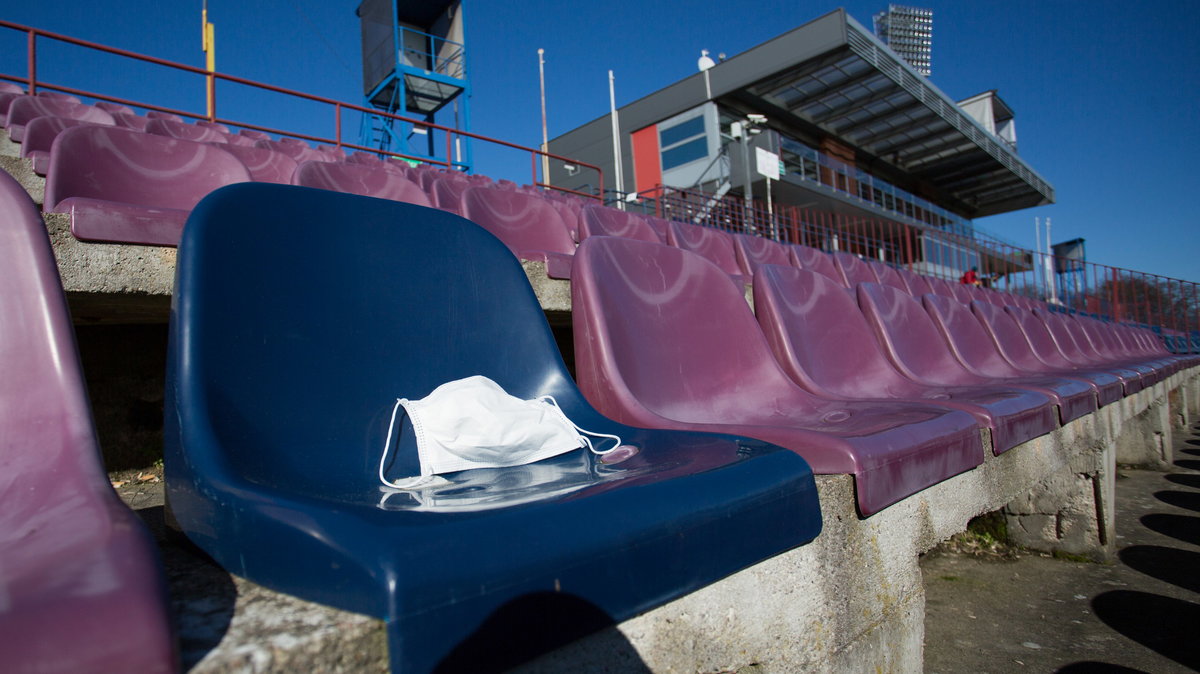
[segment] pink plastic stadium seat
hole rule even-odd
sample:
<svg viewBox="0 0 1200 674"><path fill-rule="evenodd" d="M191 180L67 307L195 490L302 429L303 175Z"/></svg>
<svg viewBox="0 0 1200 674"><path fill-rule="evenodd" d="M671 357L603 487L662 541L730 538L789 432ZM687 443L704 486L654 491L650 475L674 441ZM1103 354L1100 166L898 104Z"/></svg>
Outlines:
<svg viewBox="0 0 1200 674"><path fill-rule="evenodd" d="M1116 325L1099 321L1091 318L1076 317L1076 326L1070 326L1079 343L1083 336L1102 361L1119 363L1126 367L1136 370L1155 382L1154 373L1164 364L1128 353L1118 337Z"/></svg>
<svg viewBox="0 0 1200 674"><path fill-rule="evenodd" d="M545 261L547 275L552 278L571 279L572 258L575 252L575 246L558 212L544 199L516 192L483 187L469 187L462 194L462 215L489 231L498 238L521 260Z"/></svg>
<svg viewBox="0 0 1200 674"><path fill-rule="evenodd" d="M958 296L954 291L951 283L943 279L934 277L924 277L934 294L951 299L958 302L962 303Z"/></svg>
<svg viewBox="0 0 1200 674"><path fill-rule="evenodd" d="M72 326L46 228L32 201L16 181L0 171L0 373L0 442L3 470L0 485L0 651L5 672L171 672L177 670L165 585L154 542L140 519L121 502L109 483L98 446Z"/></svg>
<svg viewBox="0 0 1200 674"><path fill-rule="evenodd" d="M942 405L972 413L980 425L990 429L997 453L1055 429L1058 420L1052 409L1046 409L1054 400L1040 393L1008 387L1006 383L973 376L958 378L959 385L938 385L907 378L891 365L854 300L838 284L815 272L768 265L754 281L755 314L780 364L793 380L810 392L823 397L839 399L907 399Z"/></svg>
<svg viewBox="0 0 1200 674"><path fill-rule="evenodd" d="M185 120L180 116L176 114L154 110L150 110L146 113L145 117L149 119L161 119L180 123L184 123Z"/></svg>
<svg viewBox="0 0 1200 674"><path fill-rule="evenodd" d="M860 283L877 283L877 277L865 261L851 253L839 251L831 255L842 274L845 286L852 289Z"/></svg>
<svg viewBox="0 0 1200 674"><path fill-rule="evenodd" d="M645 219L654 231L662 243L669 243L669 235L670 221L665 219L653 216L647 216Z"/></svg>
<svg viewBox="0 0 1200 674"><path fill-rule="evenodd" d="M290 138L277 141L267 140L260 140L255 143L256 147L264 148L283 153L291 157L299 163L310 161L324 161L328 162L339 161L329 154L317 151L302 141Z"/></svg>
<svg viewBox="0 0 1200 674"><path fill-rule="evenodd" d="M736 258L745 277L752 279L758 266L766 264L789 266L793 265L790 252L786 245L763 237L745 234L733 234Z"/></svg>
<svg viewBox="0 0 1200 674"><path fill-rule="evenodd" d="M23 93L0 92L0 127L7 127L7 114L12 102L18 98L23 97Z"/></svg>
<svg viewBox="0 0 1200 674"><path fill-rule="evenodd" d="M927 277L902 268L895 270L906 285L909 294L918 299L924 295L934 292Z"/></svg>
<svg viewBox="0 0 1200 674"><path fill-rule="evenodd" d="M698 254L711 262L724 272L740 287L749 282L738 263L732 236L727 232L713 228L675 221L671 221L668 233L668 243L677 248Z"/></svg>
<svg viewBox="0 0 1200 674"><path fill-rule="evenodd" d="M13 141L22 143L26 124L37 117L50 116L68 118L100 125L112 125L116 123L109 113L94 107L68 101L34 96L22 96L13 100L8 110L7 128Z"/></svg>
<svg viewBox="0 0 1200 674"><path fill-rule="evenodd" d="M228 152L243 162L253 181L281 184L291 184L293 176L298 165L296 161L286 154L263 148L253 147L253 141L246 140L251 143L249 147L233 143L218 144L218 147ZM243 138L240 136L230 136L229 138Z"/></svg>
<svg viewBox="0 0 1200 674"><path fill-rule="evenodd" d="M193 124L199 127L213 129L227 136L232 134L231 129L226 125L216 122L211 122L207 120L196 120Z"/></svg>
<svg viewBox="0 0 1200 674"><path fill-rule="evenodd" d="M1049 396L1058 407L1060 423L1064 424L1097 410L1096 389L1088 382L1080 378L1040 376L1019 370L1000 353L992 339L967 306L952 298L930 293L921 298L923 305L943 339L949 344L951 351L968 371L978 376L1001 381L1007 385L1034 390Z"/></svg>
<svg viewBox="0 0 1200 674"><path fill-rule="evenodd" d="M251 129L241 129L237 134L255 141L262 140L270 140L271 138L269 134L259 131Z"/></svg>
<svg viewBox="0 0 1200 674"><path fill-rule="evenodd" d="M844 287L845 279L831 256L820 250L811 247L798 244L793 244L791 248L798 267L821 274L834 281Z"/></svg>
<svg viewBox="0 0 1200 674"><path fill-rule="evenodd" d="M1142 388L1152 384L1161 379L1158 372L1148 368L1144 370L1114 361L1102 360L1087 352L1069 328L1068 322L1074 320L1066 316L1038 310L1032 312L1014 306L1014 311L1018 310L1027 312L1045 325L1054 343L1065 360L1075 367L1094 369L1103 369L1114 373L1126 379L1136 378L1142 380Z"/></svg>
<svg viewBox="0 0 1200 674"><path fill-rule="evenodd" d="M337 146L320 145L315 148L317 152L321 153L328 156L330 161L345 162L346 158L346 152Z"/></svg>
<svg viewBox="0 0 1200 674"><path fill-rule="evenodd" d="M428 207L433 206L424 191L417 184L406 178L398 172L369 166L355 164L308 161L300 164L294 175L293 184L302 186L410 203Z"/></svg>
<svg viewBox="0 0 1200 674"><path fill-rule="evenodd" d="M25 95L25 89L16 83L0 80L0 94L6 93L20 95Z"/></svg>
<svg viewBox="0 0 1200 674"><path fill-rule="evenodd" d="M994 453L998 454L1026 441L1049 432L1058 426L1059 416L1051 398L1036 391L1009 386L1002 382L977 376L965 369L952 353L918 300L895 288L872 283L864 283L857 286L858 303L865 318L862 327L869 333L873 332L878 344L896 369L910 380L928 387L941 387L930 395L976 404L982 409L974 411L978 421L991 429ZM869 357L860 349L847 349L850 360ZM849 384L841 384L843 392L856 390ZM885 382L884 388L898 385Z"/></svg>
<svg viewBox="0 0 1200 674"><path fill-rule="evenodd" d="M1106 375L1093 377L1081 372L1073 371L1064 371L1052 368L1037 358L1020 327L1013 318L1001 308L984 302L972 302L969 306L978 321L985 330L1000 353L1017 369L1026 374L1048 375L1056 377L1068 377L1084 381L1091 385L1096 394L1098 405L1103 406L1121 399L1123 395L1123 387L1121 382L1116 376Z"/></svg>
<svg viewBox="0 0 1200 674"><path fill-rule="evenodd" d="M145 131L150 119L146 117L134 114L111 113L114 118L116 125L121 127L139 131Z"/></svg>
<svg viewBox="0 0 1200 674"><path fill-rule="evenodd" d="M669 246L613 237L591 237L580 244L571 288L578 383L590 402L606 415L634 426L732 433L756 438L795 450L807 460L816 473L854 475L859 512L866 517L918 491L982 463L983 455L978 429L971 414L922 404L831 401L815 397L794 384L777 364L738 287L728 283L726 273L699 255Z"/></svg>
<svg viewBox="0 0 1200 674"><path fill-rule="evenodd" d="M213 143L226 143L226 135L215 129L163 119L149 119L145 129L147 133L194 142Z"/></svg>
<svg viewBox="0 0 1200 674"><path fill-rule="evenodd" d="M122 104L105 101L98 101L93 104L96 107L112 114L121 114L134 115L136 114L134 110L128 106Z"/></svg>
<svg viewBox="0 0 1200 674"><path fill-rule="evenodd" d="M964 304L970 304L975 300L975 296L971 291L972 286L960 282L946 281L947 286L954 297Z"/></svg>
<svg viewBox="0 0 1200 674"><path fill-rule="evenodd" d="M71 214L71 229L75 237L82 240L165 246L176 246L188 214L198 201L219 186L252 180L247 169L236 157L212 145L168 138L114 127L81 126L64 130L53 143L45 191L45 211Z"/></svg>
<svg viewBox="0 0 1200 674"><path fill-rule="evenodd" d="M1029 311L1019 307L1003 307L1002 310L1012 317L1024 334L1035 356L1050 368L1058 371L1086 373L1089 378L1116 378L1122 384L1125 396L1135 393L1143 388L1143 383L1139 373L1128 370L1103 367L1095 368L1079 365L1070 361L1059 348L1045 323L1036 317ZM981 302L977 300L973 306Z"/></svg>
<svg viewBox="0 0 1200 674"><path fill-rule="evenodd" d="M25 138L21 146L20 156L31 161L34 172L44 176L48 171L50 151L54 139L63 131L68 128L91 124L79 120L57 117L46 116L33 119L26 125Z"/></svg>
<svg viewBox="0 0 1200 674"><path fill-rule="evenodd" d="M907 294L911 295L908 285L895 268L881 262L869 259L866 263L873 273L880 284L893 287Z"/></svg>
<svg viewBox="0 0 1200 674"><path fill-rule="evenodd" d="M464 179L456 177L451 174L444 174L438 175L431 171L417 171L418 176L426 186L427 193L431 196L433 204L438 208L462 216L462 196L464 191L471 186L470 182Z"/></svg>
<svg viewBox="0 0 1200 674"><path fill-rule="evenodd" d="M657 243L662 243L648 223L640 216L621 210L598 205L590 205L583 208L578 237L581 241L590 236L598 235L605 236L616 236Z"/></svg>
<svg viewBox="0 0 1200 674"><path fill-rule="evenodd" d="M36 94L37 97L50 100L60 101L78 104L82 104L81 99L74 95L60 92L45 90L39 90Z"/></svg>

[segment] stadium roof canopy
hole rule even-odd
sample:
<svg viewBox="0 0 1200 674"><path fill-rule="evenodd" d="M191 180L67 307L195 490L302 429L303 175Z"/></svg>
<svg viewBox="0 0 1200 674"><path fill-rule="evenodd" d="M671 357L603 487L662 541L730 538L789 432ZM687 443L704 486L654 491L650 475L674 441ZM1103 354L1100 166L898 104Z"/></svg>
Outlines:
<svg viewBox="0 0 1200 674"><path fill-rule="evenodd" d="M841 9L837 10L722 62L708 70L713 99L768 116L772 126L801 128L818 137L829 137L856 149L863 168L887 166L926 185L941 205L970 219L1054 202L1054 188L1015 153ZM622 120L639 117L637 108L686 110L705 101L704 73L698 73L622 108Z"/></svg>

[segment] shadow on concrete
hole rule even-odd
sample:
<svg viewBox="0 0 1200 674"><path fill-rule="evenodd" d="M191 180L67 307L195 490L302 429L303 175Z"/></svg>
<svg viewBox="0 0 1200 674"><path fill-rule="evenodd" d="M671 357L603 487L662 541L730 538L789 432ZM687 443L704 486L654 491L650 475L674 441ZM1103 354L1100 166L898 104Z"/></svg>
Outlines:
<svg viewBox="0 0 1200 674"><path fill-rule="evenodd" d="M1082 661L1067 665L1056 670L1056 674L1148 674L1142 670L1107 663L1091 661Z"/></svg>
<svg viewBox="0 0 1200 674"><path fill-rule="evenodd" d="M1167 474L1164 478L1168 481L1179 485L1196 489L1200 489L1200 474Z"/></svg>
<svg viewBox="0 0 1200 674"><path fill-rule="evenodd" d="M1158 653L1192 669L1200 668L1200 649L1195 648L1196 636L1196 625L1200 625L1200 606L1190 602L1145 592L1118 590L1101 594L1092 599L1092 607L1097 617L1117 632Z"/></svg>
<svg viewBox="0 0 1200 674"><path fill-rule="evenodd" d="M1179 491L1156 491L1154 497L1160 501L1169 505L1193 511L1200 512L1200 493Z"/></svg>
<svg viewBox="0 0 1200 674"><path fill-rule="evenodd" d="M1190 470L1200 470L1200 460L1194 459L1177 459L1174 463L1177 467Z"/></svg>
<svg viewBox="0 0 1200 674"><path fill-rule="evenodd" d="M1153 513L1141 517L1139 521L1146 527L1151 530L1187 543L1200 546L1200 518L1194 516Z"/></svg>
<svg viewBox="0 0 1200 674"><path fill-rule="evenodd" d="M651 671L641 659L632 645L614 625L613 619L599 607L579 597L551 592L541 592L520 597L503 605L437 665L434 671L439 674L477 672L502 672L596 632L602 631L589 646L602 652L609 665L605 670L614 672L647 673Z"/></svg>
<svg viewBox="0 0 1200 674"><path fill-rule="evenodd" d="M1188 448L1182 449L1180 451L1181 454L1186 454L1194 456L1200 456L1200 448Z"/></svg>
<svg viewBox="0 0 1200 674"><path fill-rule="evenodd" d="M1200 592L1200 574L1196 573L1200 566L1200 553L1181 549L1159 546L1139 545L1126 548L1117 553L1121 562L1131 568L1149 576L1175 585L1189 591Z"/></svg>
<svg viewBox="0 0 1200 674"><path fill-rule="evenodd" d="M237 595L236 587L229 574L180 534L172 531L165 526L163 505L136 510L158 540L167 578L171 609L180 639L180 654L184 671L190 670L210 652L218 646L228 630L234 614Z"/></svg>

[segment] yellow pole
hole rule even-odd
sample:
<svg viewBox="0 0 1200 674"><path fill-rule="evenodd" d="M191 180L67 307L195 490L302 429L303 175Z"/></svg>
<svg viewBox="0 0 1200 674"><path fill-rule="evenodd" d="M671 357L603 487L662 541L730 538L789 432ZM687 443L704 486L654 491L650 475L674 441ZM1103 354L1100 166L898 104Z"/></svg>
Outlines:
<svg viewBox="0 0 1200 674"><path fill-rule="evenodd" d="M202 11L202 49L206 55L206 70L211 74L206 77L206 90L207 116L211 122L215 118L215 79L211 73L215 73L215 26L207 20L207 2L205 1Z"/></svg>

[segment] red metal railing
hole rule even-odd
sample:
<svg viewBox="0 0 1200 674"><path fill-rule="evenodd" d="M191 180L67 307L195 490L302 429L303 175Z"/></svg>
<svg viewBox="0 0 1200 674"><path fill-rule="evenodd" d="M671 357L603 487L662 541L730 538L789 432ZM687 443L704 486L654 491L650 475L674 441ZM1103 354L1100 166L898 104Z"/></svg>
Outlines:
<svg viewBox="0 0 1200 674"><path fill-rule="evenodd" d="M0 79L24 84L30 94L35 94L39 88L173 114L192 119L202 119L232 126L368 152L379 153L379 149L346 141L342 136L342 112L348 110L423 127L428 132L441 132L445 139L445 156L441 159L407 154L389 150L386 154L403 159L444 166L448 168L461 168L461 164L453 159L455 140L461 138L471 139L530 154L532 167L531 184L595 199L600 198L592 194L549 185L544 176L540 179L538 174L539 158L544 157L572 164L595 172L599 193L603 195L603 172L601 168L575 159L446 126L392 114L375 109L289 89L188 65L0 20L0 28L23 32L27 37L27 75L22 77L0 73ZM212 94L213 111L211 115L194 113L39 80L37 66L38 38L60 42L192 74L205 79L205 89ZM315 136L223 118L217 114L217 81L245 86L305 101L332 106L335 133L332 137Z"/></svg>
<svg viewBox="0 0 1200 674"><path fill-rule="evenodd" d="M716 197L699 192L661 187L640 194L642 200L628 206L664 218L697 223L734 232L744 232L820 249L846 251L906 268L918 273L957 282L962 272L975 266L987 284L1012 293L1033 297L1070 310L1095 314L1112 320L1157 326L1168 332L1200 331L1200 284L1107 265L1071 260L1027 249L957 226L950 230L921 222L906 222L880 217L869 217L775 204L770 214L762 202L747 203L739 196Z"/></svg>

